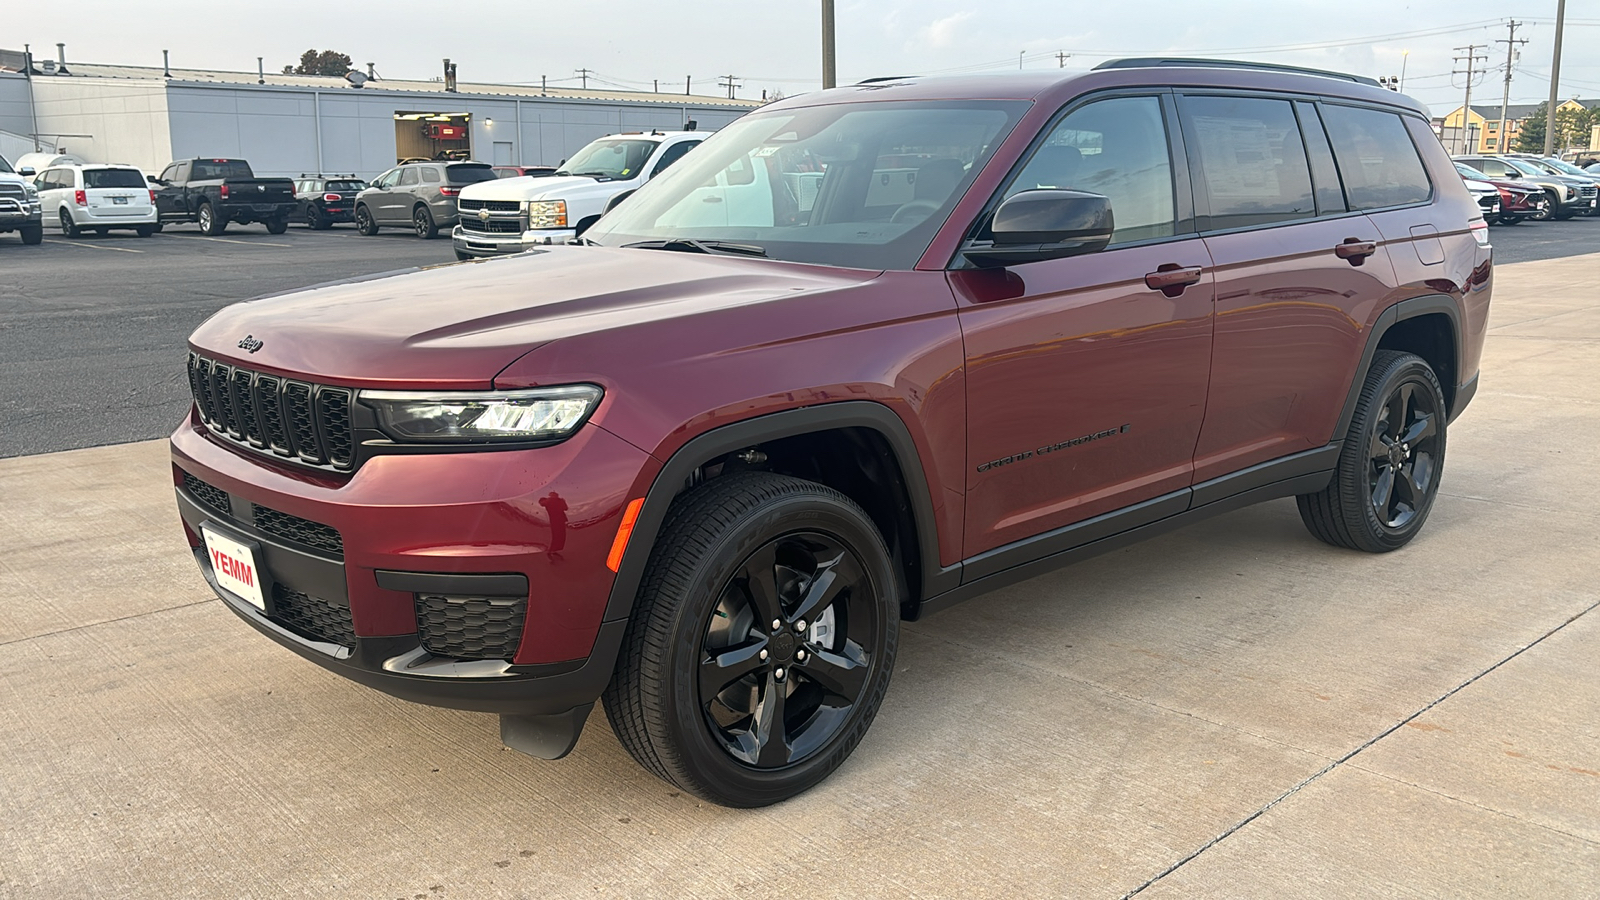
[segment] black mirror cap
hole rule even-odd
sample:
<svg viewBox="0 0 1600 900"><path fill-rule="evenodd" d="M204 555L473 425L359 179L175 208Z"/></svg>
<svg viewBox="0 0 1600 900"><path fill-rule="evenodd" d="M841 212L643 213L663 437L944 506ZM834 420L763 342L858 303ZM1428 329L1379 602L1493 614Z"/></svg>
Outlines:
<svg viewBox="0 0 1600 900"><path fill-rule="evenodd" d="M975 246L962 251L965 257L978 266L1002 266L1097 252L1108 245L1114 230L1114 217L1109 199L1103 195L1073 190L1038 189L1021 192L1005 200L994 213L991 225L992 241L988 246Z"/></svg>
<svg viewBox="0 0 1600 900"><path fill-rule="evenodd" d="M634 189L617 193L608 200L603 209L602 216L608 213L634 193Z"/></svg>

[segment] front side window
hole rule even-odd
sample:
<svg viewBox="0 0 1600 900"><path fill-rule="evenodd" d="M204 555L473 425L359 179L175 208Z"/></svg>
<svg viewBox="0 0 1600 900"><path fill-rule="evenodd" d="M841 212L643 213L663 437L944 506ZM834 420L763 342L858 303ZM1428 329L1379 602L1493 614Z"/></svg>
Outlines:
<svg viewBox="0 0 1600 900"><path fill-rule="evenodd" d="M1316 214L1310 171L1298 124L1290 101L1261 98L1206 96L1190 96L1182 98L1182 115L1200 161L1200 182L1210 213L1198 223L1201 231L1253 226L1311 217Z"/></svg>
<svg viewBox="0 0 1600 900"><path fill-rule="evenodd" d="M1351 209L1373 209L1425 202L1431 197L1432 188L1417 149L1398 114L1381 110L1330 104L1323 104L1322 113L1340 170Z"/></svg>
<svg viewBox="0 0 1600 900"><path fill-rule="evenodd" d="M771 258L849 267L907 269L915 265L960 197L1025 109L1027 102L985 101L926 101L831 104L745 116L718 132L585 232L585 237L610 246L689 239L754 245Z"/></svg>
<svg viewBox="0 0 1600 900"><path fill-rule="evenodd" d="M1120 97L1092 102L1069 113L1051 132L1006 191L1006 197L1032 189L1071 189L1104 195L1110 200L1115 227L1111 244L1170 236L1175 233L1175 210L1170 152L1159 98L1151 97Z"/></svg>
<svg viewBox="0 0 1600 900"><path fill-rule="evenodd" d="M684 141L670 147L664 151L651 170L651 177L658 175L678 160L691 149L699 144L699 141Z"/></svg>

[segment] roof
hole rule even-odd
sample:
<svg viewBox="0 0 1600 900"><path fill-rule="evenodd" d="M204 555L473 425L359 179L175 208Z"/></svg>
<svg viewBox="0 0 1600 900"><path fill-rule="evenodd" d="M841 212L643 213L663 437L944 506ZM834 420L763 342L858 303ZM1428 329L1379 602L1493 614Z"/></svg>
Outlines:
<svg viewBox="0 0 1600 900"><path fill-rule="evenodd" d="M447 96L472 96L522 98L549 98L622 102L682 104L748 109L762 105L762 101L714 96L610 90L590 90L562 87L541 88L537 83L521 84L478 83L459 81L455 93L445 92L443 80L425 81L382 78L365 81L363 88L355 89L343 77L275 74L222 70L171 68L169 79L161 67L68 62L69 75L36 75L41 79L75 79L165 80L186 84L257 85L261 76L267 86L283 86L337 91L436 93ZM36 56L35 67L41 64Z"/></svg>

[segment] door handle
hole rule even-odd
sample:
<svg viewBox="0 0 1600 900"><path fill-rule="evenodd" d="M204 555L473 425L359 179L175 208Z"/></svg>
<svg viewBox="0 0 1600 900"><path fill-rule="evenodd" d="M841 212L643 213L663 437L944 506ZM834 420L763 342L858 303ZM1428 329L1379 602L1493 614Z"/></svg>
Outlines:
<svg viewBox="0 0 1600 900"><path fill-rule="evenodd" d="M1162 264L1156 272L1148 273L1143 280L1149 289L1161 291L1167 297L1176 297L1182 294L1186 286L1200 282L1202 275L1202 267L1198 266L1181 267L1176 264Z"/></svg>
<svg viewBox="0 0 1600 900"><path fill-rule="evenodd" d="M1362 241L1356 238L1347 238L1344 242L1335 246L1334 251L1337 256L1348 261L1354 266L1360 266L1364 261L1366 257L1375 253L1377 248L1376 242L1370 241Z"/></svg>

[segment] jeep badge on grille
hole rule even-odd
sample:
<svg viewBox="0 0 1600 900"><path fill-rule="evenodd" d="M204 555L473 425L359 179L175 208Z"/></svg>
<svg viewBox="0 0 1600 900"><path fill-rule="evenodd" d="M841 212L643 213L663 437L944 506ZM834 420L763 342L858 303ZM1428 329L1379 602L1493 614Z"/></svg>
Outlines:
<svg viewBox="0 0 1600 900"><path fill-rule="evenodd" d="M244 349L253 354L263 347L264 343L260 340L254 338L253 335L247 335L244 339L240 340L237 345L239 348Z"/></svg>

